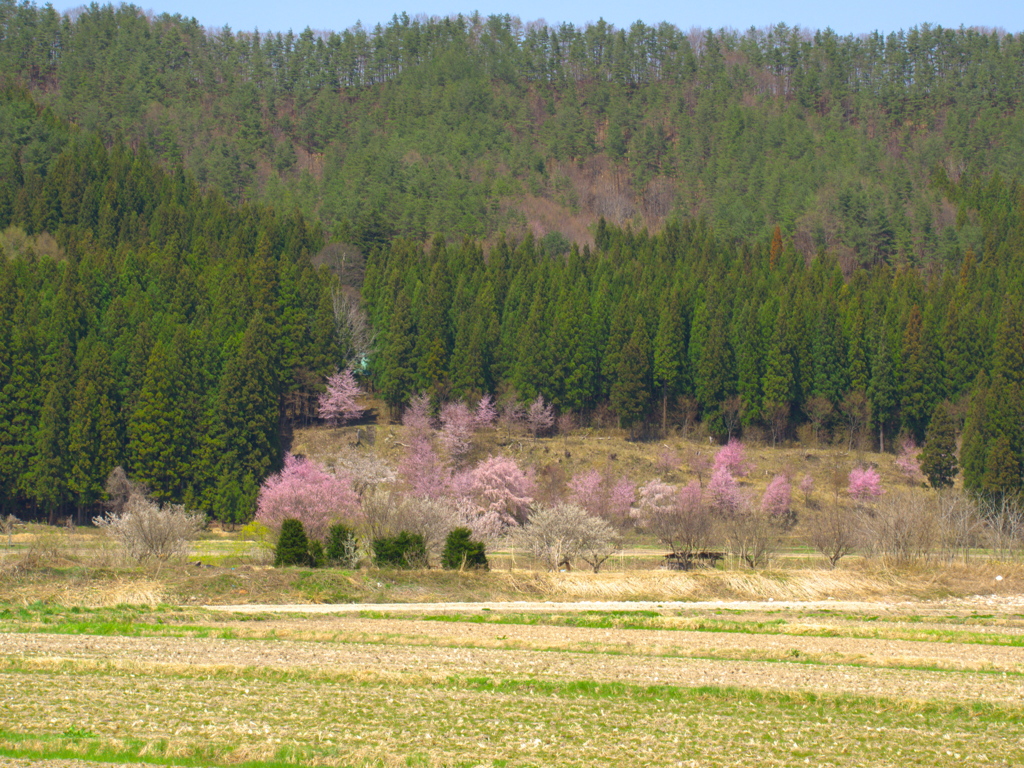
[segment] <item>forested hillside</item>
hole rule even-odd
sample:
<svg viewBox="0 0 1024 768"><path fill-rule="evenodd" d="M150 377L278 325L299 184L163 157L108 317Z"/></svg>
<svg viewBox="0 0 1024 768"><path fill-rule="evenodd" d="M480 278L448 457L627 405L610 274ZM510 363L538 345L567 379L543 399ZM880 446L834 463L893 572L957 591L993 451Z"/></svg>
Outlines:
<svg viewBox="0 0 1024 768"><path fill-rule="evenodd" d="M0 504L13 510L27 504L50 514L87 507L103 497L103 483L113 467L123 465L160 500L187 501L228 519L251 508L259 481L280 463L282 420L307 417L310 394L347 354L337 332L328 277L312 268L309 257L320 241L300 216L281 216L262 206L231 207L215 194L204 194L180 172L163 171L141 150L136 154L118 142L107 148L94 133L69 128L16 89L0 90L0 222Z"/></svg>
<svg viewBox="0 0 1024 768"><path fill-rule="evenodd" d="M185 501L227 521L250 514L258 484L278 466L291 424L310 419L325 377L354 357L337 276L361 291L379 343L369 356L369 383L396 412L415 392L429 391L435 402L490 393L524 402L541 395L578 423L621 424L635 431L700 420L712 436L757 432L772 443L810 430L889 447L900 433L925 440L936 408L962 429L964 484L997 492L1020 487L1024 453L1024 191L1024 39L1013 35L922 26L905 33L846 37L779 26L768 30L683 32L667 24L629 28L526 25L509 16L395 20L384 29L269 34L211 31L178 16L150 17L134 7L91 6L71 14L0 0L0 372L0 504L50 513L96 504L109 468L122 464L160 500Z"/></svg>
<svg viewBox="0 0 1024 768"><path fill-rule="evenodd" d="M614 224L659 228L668 218L703 216L724 236L767 237L777 224L806 257L823 247L851 264L939 261L958 264L967 244L977 245L977 230L960 222L934 179L995 172L1017 176L1024 158L1024 125L1018 111L1024 88L1024 40L1012 35L922 26L907 32L846 37L779 26L768 30L684 32L669 24L629 28L526 25L509 16L414 19L398 15L386 28L278 34L206 30L178 16L147 17L136 7L91 6L63 19L50 9L2 0L0 4L0 70L29 86L55 113L111 140L117 136L170 162L182 161L201 183L222 190L229 199L262 199L287 208L297 203L336 236L374 245L398 235L420 240L434 236L551 235L549 246L587 240L599 214Z"/></svg>

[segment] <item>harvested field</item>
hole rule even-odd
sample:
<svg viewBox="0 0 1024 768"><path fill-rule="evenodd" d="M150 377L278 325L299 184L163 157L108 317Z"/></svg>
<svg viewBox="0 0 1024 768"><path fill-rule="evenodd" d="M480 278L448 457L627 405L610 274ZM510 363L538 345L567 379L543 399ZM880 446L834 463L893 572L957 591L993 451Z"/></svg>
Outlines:
<svg viewBox="0 0 1024 768"><path fill-rule="evenodd" d="M189 765L484 766L727 766L886 766L1017 765L1024 751L1024 600L1007 597L907 602L562 604L536 603L350 606L347 613L327 613L331 606L256 606L234 609L24 607L0 612L0 751L0 766L44 765L77 768L134 762Z"/></svg>

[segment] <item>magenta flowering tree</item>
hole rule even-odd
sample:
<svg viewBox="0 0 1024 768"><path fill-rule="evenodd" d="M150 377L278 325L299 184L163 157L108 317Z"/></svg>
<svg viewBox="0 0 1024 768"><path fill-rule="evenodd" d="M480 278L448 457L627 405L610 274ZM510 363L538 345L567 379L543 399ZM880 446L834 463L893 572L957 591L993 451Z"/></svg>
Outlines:
<svg viewBox="0 0 1024 768"><path fill-rule="evenodd" d="M879 474L871 467L865 468L855 468L850 471L847 492L854 501L859 504L867 503L880 496L884 493Z"/></svg>
<svg viewBox="0 0 1024 768"><path fill-rule="evenodd" d="M474 413L474 420L477 427L482 428L488 428L493 426L497 419L497 410L494 404L493 398L489 393L480 398Z"/></svg>
<svg viewBox="0 0 1024 768"><path fill-rule="evenodd" d="M469 451L475 423L474 416L467 405L461 401L451 403L447 403L442 407L440 415L441 427L439 439L450 457L456 461Z"/></svg>
<svg viewBox="0 0 1024 768"><path fill-rule="evenodd" d="M745 448L740 440L730 439L728 443L719 450L715 457L712 474L723 468L733 477L745 477L755 467L747 461Z"/></svg>
<svg viewBox="0 0 1024 768"><path fill-rule="evenodd" d="M708 487L708 494L712 506L721 514L727 516L737 513L743 507L743 499L742 494L735 479L724 464L714 468Z"/></svg>
<svg viewBox="0 0 1024 768"><path fill-rule="evenodd" d="M814 480L813 476L806 473L800 483L800 489L804 496L805 505L806 504L810 505L811 497L814 491Z"/></svg>
<svg viewBox="0 0 1024 768"><path fill-rule="evenodd" d="M896 469L905 479L909 484L916 485L923 483L925 479L920 466L920 449L916 444L912 437L907 437L900 441L899 448L895 462Z"/></svg>
<svg viewBox="0 0 1024 768"><path fill-rule="evenodd" d="M275 532L279 531L283 520L291 518L300 520L308 536L323 542L330 525L336 522L354 523L361 519L360 501L348 477L333 475L317 462L287 454L281 472L269 476L260 488L257 504L256 519Z"/></svg>
<svg viewBox="0 0 1024 768"><path fill-rule="evenodd" d="M326 391L319 398L318 416L334 424L344 424L357 418L362 415L363 410L356 402L362 391L355 379L354 375L349 368L328 377Z"/></svg>
<svg viewBox="0 0 1024 768"><path fill-rule="evenodd" d="M792 491L789 479L784 475L776 475L767 486L761 501L761 510L773 520L783 520L789 515L792 501Z"/></svg>
<svg viewBox="0 0 1024 768"><path fill-rule="evenodd" d="M532 402L528 409L526 418L529 428L535 437L548 433L554 425L555 421L553 406L545 401L542 395L538 394L537 398Z"/></svg>

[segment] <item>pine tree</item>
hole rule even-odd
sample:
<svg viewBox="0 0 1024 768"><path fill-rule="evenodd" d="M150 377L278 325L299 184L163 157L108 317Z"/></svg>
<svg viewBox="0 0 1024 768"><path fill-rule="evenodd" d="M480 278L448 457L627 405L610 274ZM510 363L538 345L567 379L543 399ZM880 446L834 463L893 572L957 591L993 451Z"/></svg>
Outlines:
<svg viewBox="0 0 1024 768"><path fill-rule="evenodd" d="M383 347L379 356L381 361L377 377L377 387L385 401L395 411L411 396L414 386L414 371L413 356L414 328L408 299L404 293L400 293L395 302L383 342Z"/></svg>
<svg viewBox="0 0 1024 768"><path fill-rule="evenodd" d="M615 378L611 388L611 403L623 426L632 430L638 422L642 421L646 414L650 398L650 344L643 318L638 316L634 330L619 359Z"/></svg>
<svg viewBox="0 0 1024 768"><path fill-rule="evenodd" d="M653 381L661 390L662 402L662 433L667 433L667 413L669 397L676 395L681 378L681 367L683 360L683 326L678 297L674 294L671 299L663 305L659 321L658 330L654 340Z"/></svg>
<svg viewBox="0 0 1024 768"><path fill-rule="evenodd" d="M877 427L879 436L879 450L884 452L884 439L885 433L895 420L898 404L896 371L884 331L874 352L871 381L869 385L868 394L873 421Z"/></svg>
<svg viewBox="0 0 1024 768"><path fill-rule="evenodd" d="M94 504L103 497L105 479L120 460L121 454L113 380L109 357L105 345L97 341L91 344L81 367L71 404L68 446L70 461L68 484L71 491L76 495L79 506Z"/></svg>
<svg viewBox="0 0 1024 768"><path fill-rule="evenodd" d="M992 443L985 462L985 472L981 486L982 490L991 495L1001 496L1019 491L1022 485L1021 466L1011 447L1009 439L1005 434L1000 434Z"/></svg>
<svg viewBox="0 0 1024 768"><path fill-rule="evenodd" d="M228 360L219 383L216 404L216 437L222 452L216 474L242 478L247 475L262 481L280 461L278 434L279 411L278 396L278 355L270 330L262 315L257 314L251 320L237 350Z"/></svg>
<svg viewBox="0 0 1024 768"><path fill-rule="evenodd" d="M902 370L901 383L899 395L903 425L918 441L922 438L932 402L929 390L930 367L925 347L922 315L918 306L914 305L911 310L904 336L901 354Z"/></svg>
<svg viewBox="0 0 1024 768"><path fill-rule="evenodd" d="M181 395L189 390L183 379L186 363L177 346L173 343L157 342L147 364L137 404L128 422L128 440L129 474L138 481L147 485L154 498L161 501L180 501L190 479L190 458L193 441L193 426Z"/></svg>
<svg viewBox="0 0 1024 768"><path fill-rule="evenodd" d="M942 402L935 408L929 424L926 441L920 456L920 468L927 478L932 487L938 489L951 486L958 471L958 464L956 456L956 437L955 428L946 403Z"/></svg>
<svg viewBox="0 0 1024 768"><path fill-rule="evenodd" d="M988 432L988 421L986 407L989 399L988 378L983 370L978 375L973 389L964 426L960 463L963 470L964 486L966 490L977 491L982 488L985 471L985 466L990 436Z"/></svg>

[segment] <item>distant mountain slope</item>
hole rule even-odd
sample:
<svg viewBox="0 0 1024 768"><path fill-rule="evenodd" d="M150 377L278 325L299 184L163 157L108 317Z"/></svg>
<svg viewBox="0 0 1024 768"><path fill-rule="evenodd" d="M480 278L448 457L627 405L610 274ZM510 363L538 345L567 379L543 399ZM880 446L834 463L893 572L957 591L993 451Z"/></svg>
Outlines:
<svg viewBox="0 0 1024 768"><path fill-rule="evenodd" d="M703 216L723 235L767 238L776 224L808 256L824 247L848 263L957 261L966 244L977 244L977 228L963 227L934 179L995 172L1017 176L1024 161L1024 125L1018 110L1024 89L1024 43L1019 36L922 26L905 33L852 37L780 27L750 32L683 32L670 25L526 27L509 16L417 20L398 15L387 27L338 33L258 34L210 31L177 16L148 17L135 7L90 6L71 19L44 8L0 0L0 69L31 88L56 114L109 137L121 136L167 160L181 159L203 184L220 189L231 199L262 199L317 216L335 236L373 245L399 235L423 240L434 234L491 237L500 231L590 242L595 219L659 228L667 218Z"/></svg>

